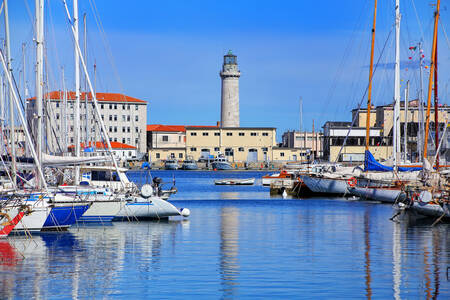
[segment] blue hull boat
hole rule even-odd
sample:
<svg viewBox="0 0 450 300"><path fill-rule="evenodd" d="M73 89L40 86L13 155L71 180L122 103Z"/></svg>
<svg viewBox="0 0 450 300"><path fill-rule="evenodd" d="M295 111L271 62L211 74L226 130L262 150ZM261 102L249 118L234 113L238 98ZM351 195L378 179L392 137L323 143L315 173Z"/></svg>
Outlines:
<svg viewBox="0 0 450 300"><path fill-rule="evenodd" d="M61 206L53 207L43 226L42 230L56 230L65 229L79 221L82 216L86 211L89 207L89 205L73 205Z"/></svg>

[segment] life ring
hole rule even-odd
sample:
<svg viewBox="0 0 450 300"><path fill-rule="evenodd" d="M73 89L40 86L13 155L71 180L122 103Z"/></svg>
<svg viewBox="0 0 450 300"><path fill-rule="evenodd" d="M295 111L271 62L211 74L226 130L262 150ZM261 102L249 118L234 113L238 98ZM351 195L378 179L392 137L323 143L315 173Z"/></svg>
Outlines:
<svg viewBox="0 0 450 300"><path fill-rule="evenodd" d="M411 196L411 201L414 202L418 201L420 194L418 193L413 193Z"/></svg>
<svg viewBox="0 0 450 300"><path fill-rule="evenodd" d="M347 180L347 184L351 187L355 187L357 183L357 182L356 178L352 177Z"/></svg>

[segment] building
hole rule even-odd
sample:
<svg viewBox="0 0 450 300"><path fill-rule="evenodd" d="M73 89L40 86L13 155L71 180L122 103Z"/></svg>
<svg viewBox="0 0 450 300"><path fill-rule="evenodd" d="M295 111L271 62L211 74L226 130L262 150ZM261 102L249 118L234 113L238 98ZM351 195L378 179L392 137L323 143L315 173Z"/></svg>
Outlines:
<svg viewBox="0 0 450 300"><path fill-rule="evenodd" d="M186 158L186 130L185 126L179 125L168 125L155 124L151 125L147 125L147 148L150 161L156 161L169 158L182 160Z"/></svg>
<svg viewBox="0 0 450 300"><path fill-rule="evenodd" d="M364 160L367 109L352 109L353 127L351 122L326 122L323 127L324 131L324 158L330 161L356 161L360 162ZM377 160L383 160L389 159L392 155L393 151L392 147L393 125L393 105L382 105L371 109L369 149ZM407 155L409 160L416 161L419 155L419 149L417 148L420 120L425 121L425 111L421 115L418 100L413 100L408 102L407 119L408 119L407 134ZM448 118L450 107L446 105L438 107L439 127L441 137L445 126L445 122ZM405 152L404 142L405 134L405 103L401 101L400 120L400 128L402 152ZM434 137L434 107L431 111L430 121L430 136ZM429 139L429 148L428 155L434 155L434 147L430 147L435 142ZM448 143L446 139L441 151L444 156L448 147Z"/></svg>
<svg viewBox="0 0 450 300"><path fill-rule="evenodd" d="M303 131L305 132L295 131L288 131L282 134L282 147L287 148L301 149L305 152L309 153L308 159L312 157L317 158L321 158L323 155L323 133L319 132L309 132Z"/></svg>
<svg viewBox="0 0 450 300"><path fill-rule="evenodd" d="M147 102L142 100L118 93L97 93L96 95L99 105L100 115L104 122L110 141L130 145L137 148L138 152L145 153L147 146L146 136L147 112ZM55 91L45 94L46 111L44 125L46 136L46 145L50 152L63 152L66 147L75 142L75 130L74 126L75 110L75 92L70 92ZM80 142L89 142L98 141L103 138L100 131L100 125L92 103L92 98L90 93L81 93L80 106L80 127L81 131ZM31 98L27 100L27 116L34 124L35 120L35 98ZM87 110L86 107L86 95L87 97Z"/></svg>
<svg viewBox="0 0 450 300"><path fill-rule="evenodd" d="M111 151L114 156L119 160L123 161L137 159L137 147L129 145L118 142L113 141L111 144ZM94 156L109 156L108 146L106 142L105 143L101 142L93 142L85 145L83 142L81 145L81 149L84 149L85 155ZM74 145L71 145L68 147L70 152L74 152Z"/></svg>
<svg viewBox="0 0 450 300"><path fill-rule="evenodd" d="M220 76L222 81L221 96L221 120L220 122L221 126L226 128L231 127L240 127L239 102L239 82L240 72L238 69L237 56L232 54L231 50L224 56L224 60Z"/></svg>

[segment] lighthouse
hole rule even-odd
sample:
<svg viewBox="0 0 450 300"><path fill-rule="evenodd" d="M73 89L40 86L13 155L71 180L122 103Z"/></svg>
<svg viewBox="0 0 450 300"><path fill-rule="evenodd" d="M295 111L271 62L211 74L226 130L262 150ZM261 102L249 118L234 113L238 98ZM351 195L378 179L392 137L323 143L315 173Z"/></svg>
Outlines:
<svg viewBox="0 0 450 300"><path fill-rule="evenodd" d="M238 69L237 60L237 56L233 54L231 50L224 56L224 60L220 76L222 80L221 103L221 127L240 127L239 110L239 82L240 72Z"/></svg>

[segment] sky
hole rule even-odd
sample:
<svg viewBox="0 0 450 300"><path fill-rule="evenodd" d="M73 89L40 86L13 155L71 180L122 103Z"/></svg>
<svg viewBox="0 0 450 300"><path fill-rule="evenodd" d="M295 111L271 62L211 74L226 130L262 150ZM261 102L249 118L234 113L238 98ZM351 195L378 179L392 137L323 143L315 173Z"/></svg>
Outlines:
<svg viewBox="0 0 450 300"><path fill-rule="evenodd" d="M237 55L240 72L240 124L244 127L276 127L278 138L286 130L312 129L313 121L317 132L328 121L351 121L351 109L366 101L365 92L368 82L371 28L373 16L373 0L309 1L215 1L211 0L159 1L79 0L80 19L86 12L87 26L87 59L89 72L98 92L117 92L148 101L148 124L195 125L215 125L220 119L221 82L219 75L224 55L230 50ZM63 88L62 69L65 75L65 87L74 89L73 42L62 0L45 0L45 27L47 87L51 90ZM425 58L430 59L434 8L429 1L408 0L399 2L402 15L401 30L402 91L407 80L411 81L411 99L417 96L420 83L417 65L418 53L407 49L422 40ZM373 84L374 105L390 104L393 100L394 78L392 65L394 57L394 1L378 0L375 58L376 68ZM9 3L13 66L15 77L22 77L22 44L25 43L25 70L27 85L33 95L34 85L34 55L33 32L34 0L16 0ZM450 93L450 19L450 3L442 1L438 41L440 101L447 104ZM84 43L83 25L80 21L81 47ZM428 86L428 75L425 71L424 87ZM68 6L72 10L72 0L68 0ZM0 38L5 36L1 29Z"/></svg>

